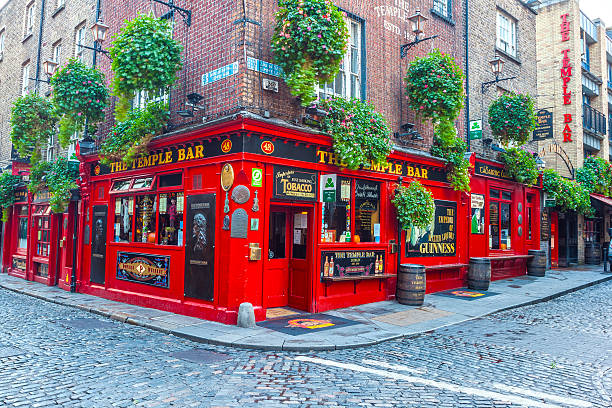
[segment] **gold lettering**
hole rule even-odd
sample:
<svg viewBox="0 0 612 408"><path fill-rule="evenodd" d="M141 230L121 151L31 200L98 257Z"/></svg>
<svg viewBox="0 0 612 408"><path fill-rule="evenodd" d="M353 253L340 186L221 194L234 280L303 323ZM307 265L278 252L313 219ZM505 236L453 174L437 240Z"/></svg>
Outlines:
<svg viewBox="0 0 612 408"><path fill-rule="evenodd" d="M421 169L421 177L425 179L429 178L428 177L428 170L426 169Z"/></svg>
<svg viewBox="0 0 612 408"><path fill-rule="evenodd" d="M318 161L320 163L325 163L325 158L327 154L327 152L321 151L317 151Z"/></svg>
<svg viewBox="0 0 612 408"><path fill-rule="evenodd" d="M172 153L171 151L167 151L166 153L165 151L165 159L164 163L171 163L172 159Z"/></svg>
<svg viewBox="0 0 612 408"><path fill-rule="evenodd" d="M195 147L195 158L198 159L204 158L204 154L203 149L204 151L204 147L203 145L199 145Z"/></svg>
<svg viewBox="0 0 612 408"><path fill-rule="evenodd" d="M186 160L192 160L194 158L193 149L192 147L188 147L187 151Z"/></svg>
<svg viewBox="0 0 612 408"><path fill-rule="evenodd" d="M409 177L413 177L414 175L414 168L412 166L408 166L407 169L407 174Z"/></svg>
<svg viewBox="0 0 612 408"><path fill-rule="evenodd" d="M185 149L178 149L178 160L179 162L185 160Z"/></svg>

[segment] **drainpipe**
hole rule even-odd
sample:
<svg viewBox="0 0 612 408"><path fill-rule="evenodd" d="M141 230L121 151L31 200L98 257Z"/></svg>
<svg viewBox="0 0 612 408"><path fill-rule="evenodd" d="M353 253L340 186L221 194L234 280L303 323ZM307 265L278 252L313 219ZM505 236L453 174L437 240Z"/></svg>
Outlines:
<svg viewBox="0 0 612 408"><path fill-rule="evenodd" d="M464 5L465 3L465 66L466 96L465 110L466 118L466 125L467 134L466 136L467 150L469 153L470 149L469 124L470 108L469 98L470 93L469 86L469 60L468 56L469 48L469 0L465 0Z"/></svg>
<svg viewBox="0 0 612 408"><path fill-rule="evenodd" d="M41 0L41 8L40 21L39 34L37 50L36 74L35 78L36 80L35 86L36 94L39 90L40 78L40 63L42 47L42 43L43 27L45 12L45 4L46 0Z"/></svg>

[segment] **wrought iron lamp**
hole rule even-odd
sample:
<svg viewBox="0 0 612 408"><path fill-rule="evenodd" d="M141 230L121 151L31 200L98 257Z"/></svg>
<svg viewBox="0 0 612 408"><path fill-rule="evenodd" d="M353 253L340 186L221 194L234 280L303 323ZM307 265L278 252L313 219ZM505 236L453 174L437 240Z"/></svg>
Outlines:
<svg viewBox="0 0 612 408"><path fill-rule="evenodd" d="M415 35L415 39L411 42L403 45L400 48L400 56L402 59L406 57L407 53L411 48L420 43L438 37L438 35L422 38L418 37L424 32L424 24L428 19L420 13L420 9L417 9L414 15L410 16L408 19L411 23L412 27L412 31Z"/></svg>
<svg viewBox="0 0 612 408"><path fill-rule="evenodd" d="M493 85L503 81L511 80L516 78L516 76L509 77L503 78L499 78L503 70L504 62L498 54L496 53L493 59L489 61L490 67L492 72L495 76L495 80L484 82L481 85L481 93L483 94Z"/></svg>

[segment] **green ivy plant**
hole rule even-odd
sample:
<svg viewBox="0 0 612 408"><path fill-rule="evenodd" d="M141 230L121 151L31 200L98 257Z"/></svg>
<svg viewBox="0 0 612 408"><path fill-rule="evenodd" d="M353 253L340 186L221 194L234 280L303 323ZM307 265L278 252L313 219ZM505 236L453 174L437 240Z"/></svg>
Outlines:
<svg viewBox="0 0 612 408"><path fill-rule="evenodd" d="M12 107L11 112L11 142L21 158L28 159L33 164L39 161L41 157L41 149L48 144L48 140L53 136L57 119L53 106L49 100L34 93L17 98Z"/></svg>
<svg viewBox="0 0 612 408"><path fill-rule="evenodd" d="M592 192L608 196L610 196L612 185L612 164L608 161L602 158L595 156L589 156L584 161L583 167L579 168L576 172L576 180L588 188Z"/></svg>
<svg viewBox="0 0 612 408"><path fill-rule="evenodd" d="M424 121L430 119L434 127L434 137L432 147L430 151L432 155L442 158L447 161L448 179L454 190L461 191L470 191L470 162L464 157L467 147L464 141L458 137L454 122L463 106L463 102L465 97L463 89L464 74L453 58L436 49L424 57L416 59L410 63L405 80L409 107Z"/></svg>
<svg viewBox="0 0 612 408"><path fill-rule="evenodd" d="M590 194L590 190L582 183L564 178L558 174L554 169L547 169L543 171L543 189L551 198L555 199L556 206L565 211L570 210L578 212L588 216L592 216L595 210L591 207Z"/></svg>
<svg viewBox="0 0 612 408"><path fill-rule="evenodd" d="M520 145L524 144L528 141L530 136L536 125L533 99L527 94L522 94L508 93L500 96L490 104L488 119L493 136L504 146L508 146L509 142L514 142Z"/></svg>
<svg viewBox="0 0 612 408"><path fill-rule="evenodd" d="M424 229L432 223L434 219L435 205L432 193L427 189L418 181L412 181L408 186L402 185L398 186L392 201L397 211L397 218L400 225L403 230L407 230L413 227Z"/></svg>
<svg viewBox="0 0 612 408"><path fill-rule="evenodd" d="M8 212L10 208L15 202L15 191L17 187L21 182L21 178L19 176L13 175L9 172L5 172L0 175L0 208L2 208L2 221L5 222L8 220Z"/></svg>
<svg viewBox="0 0 612 408"><path fill-rule="evenodd" d="M385 118L375 110L374 106L369 103L356 99L347 100L343 98L333 98L324 100L320 104L320 108L328 112L322 124L323 129L332 136L334 143L334 152L343 165L354 170L362 166L369 167L373 164L377 165L386 163L386 160L392 149L389 129Z"/></svg>
<svg viewBox="0 0 612 408"><path fill-rule="evenodd" d="M508 173L517 182L529 185L534 185L537 183L539 172L534 153L527 151L522 148L508 148L499 155L502 162L503 162Z"/></svg>
<svg viewBox="0 0 612 408"><path fill-rule="evenodd" d="M65 66L60 69L51 77L50 82L52 89L52 101L60 118L58 139L61 146L65 148L69 145L72 135L83 130L86 122L94 130L94 125L104 119L104 110L107 105L109 92L105 84L104 76L100 70L88 66L76 59L71 59Z"/></svg>
<svg viewBox="0 0 612 408"><path fill-rule="evenodd" d="M276 24L272 40L272 47L275 62L281 67L285 75L285 80L293 95L299 98L303 106L308 106L316 99L315 88L318 83L326 83L332 80L337 74L347 46L348 30L343 15L330 0L279 0L279 9L275 14Z"/></svg>
<svg viewBox="0 0 612 408"><path fill-rule="evenodd" d="M137 156L146 152L146 147L153 137L163 132L169 118L168 105L162 102L149 103L144 109L133 109L129 111L126 120L122 122L116 123L102 143L99 154L102 163L109 164L114 161L122 160L125 163L129 163L134 160Z"/></svg>
<svg viewBox="0 0 612 408"><path fill-rule="evenodd" d="M36 193L46 189L50 192L49 204L52 212L57 213L64 213L72 195L72 190L78 188L75 180L79 177L78 162L70 161L66 158L60 157L53 162L40 162L31 168L30 173L30 181L28 185L29 192Z"/></svg>
<svg viewBox="0 0 612 408"><path fill-rule="evenodd" d="M167 90L177 79L177 72L181 70L183 65L181 59L182 46L173 36L173 30L168 20L163 20L145 15L140 15L129 22L116 34L109 50L112 61L111 67L114 73L113 84L113 94L119 98L116 107L116 116L119 121L125 120L130 106L130 102L135 96L137 92L144 91L153 94Z"/></svg>
<svg viewBox="0 0 612 408"><path fill-rule="evenodd" d="M45 187L46 174L50 171L52 164L46 161L39 161L30 168L28 188L29 191L34 194L42 191Z"/></svg>

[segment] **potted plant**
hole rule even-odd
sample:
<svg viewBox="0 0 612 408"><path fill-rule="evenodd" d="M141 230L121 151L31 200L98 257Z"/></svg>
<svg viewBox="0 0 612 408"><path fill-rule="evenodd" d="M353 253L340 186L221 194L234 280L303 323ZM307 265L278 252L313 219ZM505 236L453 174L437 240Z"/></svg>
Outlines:
<svg viewBox="0 0 612 408"><path fill-rule="evenodd" d="M283 69L285 80L293 95L299 98L303 106L308 106L316 99L315 88L318 83L326 83L332 80L337 74L346 50L348 37L348 30L342 14L333 4L331 0L279 0L279 9L276 14L276 23L272 40L272 47L275 62Z"/></svg>
<svg viewBox="0 0 612 408"><path fill-rule="evenodd" d="M534 102L530 95L526 94L507 93L500 96L492 102L489 108L488 120L490 125L493 136L499 141L502 146L507 146L511 143L518 145L522 145L526 143L535 127L535 121Z"/></svg>
<svg viewBox="0 0 612 408"><path fill-rule="evenodd" d="M334 145L334 151L341 163L348 168L355 169L361 166L369 167L373 164L384 164L391 151L390 131L385 119L370 103L355 99L347 100L343 98L333 98L321 101L320 108L328 113L323 119L322 128L333 137Z"/></svg>
<svg viewBox="0 0 612 408"><path fill-rule="evenodd" d="M49 100L34 93L19 97L14 103L11 110L11 142L21 158L28 159L33 164L39 161L41 157L41 148L47 145L49 138L53 135L57 118L53 106Z"/></svg>
<svg viewBox="0 0 612 408"><path fill-rule="evenodd" d="M0 208L2 208L2 221L5 222L8 220L8 212L10 208L15 202L15 191L17 187L21 182L21 178L20 177L7 172L3 172L5 173L0 174Z"/></svg>

